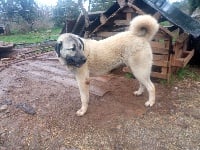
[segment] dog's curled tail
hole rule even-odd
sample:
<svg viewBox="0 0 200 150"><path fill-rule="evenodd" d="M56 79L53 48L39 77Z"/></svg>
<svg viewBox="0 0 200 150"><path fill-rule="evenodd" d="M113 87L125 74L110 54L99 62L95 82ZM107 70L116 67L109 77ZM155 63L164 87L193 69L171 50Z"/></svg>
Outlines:
<svg viewBox="0 0 200 150"><path fill-rule="evenodd" d="M159 29L159 25L156 19L149 15L141 15L136 17L130 22L130 26L129 29L133 34L137 36L146 38L147 40L151 41L154 36L158 30Z"/></svg>

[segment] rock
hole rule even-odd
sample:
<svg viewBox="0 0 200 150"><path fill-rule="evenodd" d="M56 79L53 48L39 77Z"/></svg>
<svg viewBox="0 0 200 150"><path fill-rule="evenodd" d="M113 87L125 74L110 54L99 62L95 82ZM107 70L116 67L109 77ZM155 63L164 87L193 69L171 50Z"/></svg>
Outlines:
<svg viewBox="0 0 200 150"><path fill-rule="evenodd" d="M7 110L8 106L5 104L6 105L1 105L0 108L0 112L5 112L3 111Z"/></svg>
<svg viewBox="0 0 200 150"><path fill-rule="evenodd" d="M178 87L174 87L175 90L178 90Z"/></svg>
<svg viewBox="0 0 200 150"><path fill-rule="evenodd" d="M32 115L36 114L36 112L34 108L30 105L26 103L20 103L16 105L16 108L18 108L25 112L26 113Z"/></svg>
<svg viewBox="0 0 200 150"><path fill-rule="evenodd" d="M5 100L1 102L0 103L2 105L12 105L12 100L8 99Z"/></svg>

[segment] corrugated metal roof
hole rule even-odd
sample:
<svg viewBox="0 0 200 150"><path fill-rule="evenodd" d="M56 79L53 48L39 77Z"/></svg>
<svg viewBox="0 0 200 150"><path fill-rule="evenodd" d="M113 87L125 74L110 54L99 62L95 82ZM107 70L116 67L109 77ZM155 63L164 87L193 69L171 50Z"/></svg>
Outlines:
<svg viewBox="0 0 200 150"><path fill-rule="evenodd" d="M176 25L182 29L186 32L190 34L196 38L200 36L200 23L192 18L188 15L184 13L174 6L170 4L167 0L143 0L144 2L150 6L155 9L159 12L168 20L172 23Z"/></svg>

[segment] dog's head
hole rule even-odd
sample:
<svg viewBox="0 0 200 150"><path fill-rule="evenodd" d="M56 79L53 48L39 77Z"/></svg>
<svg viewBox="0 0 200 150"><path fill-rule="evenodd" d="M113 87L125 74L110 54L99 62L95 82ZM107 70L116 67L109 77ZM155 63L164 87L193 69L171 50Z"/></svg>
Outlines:
<svg viewBox="0 0 200 150"><path fill-rule="evenodd" d="M65 62L65 64L76 67L80 67L85 63L87 59L84 54L84 43L81 38L73 34L66 33L61 35L60 35L55 46L55 50L57 54L58 57L62 58Z"/></svg>

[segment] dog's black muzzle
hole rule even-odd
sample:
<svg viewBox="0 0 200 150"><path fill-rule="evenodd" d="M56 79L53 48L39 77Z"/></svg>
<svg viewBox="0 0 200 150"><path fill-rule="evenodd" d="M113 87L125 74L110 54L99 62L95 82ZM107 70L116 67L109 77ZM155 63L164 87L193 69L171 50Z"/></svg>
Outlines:
<svg viewBox="0 0 200 150"><path fill-rule="evenodd" d="M72 57L66 57L65 59L67 64L72 66L79 67L80 67L86 62L87 58L84 56L76 56L76 55Z"/></svg>

